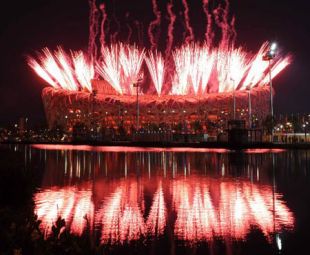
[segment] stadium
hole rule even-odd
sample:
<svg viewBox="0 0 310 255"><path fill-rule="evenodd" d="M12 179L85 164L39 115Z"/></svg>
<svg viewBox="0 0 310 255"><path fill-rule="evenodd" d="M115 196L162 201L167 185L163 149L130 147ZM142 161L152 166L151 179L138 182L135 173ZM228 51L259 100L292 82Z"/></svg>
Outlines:
<svg viewBox="0 0 310 255"><path fill-rule="evenodd" d="M168 15L169 22L165 48L160 50L158 38L161 24L160 14L147 29L150 45L137 45L129 35L127 41L111 39L107 27L107 15L104 3L97 7L96 1L90 1L90 18L88 51L67 51L60 47L55 50L45 48L34 57L28 57L28 65L51 87L43 88L42 97L49 128L59 127L71 132L74 126L81 125L90 130L97 130L101 128L123 129L128 133L140 129L157 129L187 131L222 132L225 128L229 119L245 120L248 127L256 127L269 115L273 89L270 82L291 63L291 55L283 53L270 42L264 42L256 54L240 46L236 46L234 22L235 18L229 13L229 0L213 9L203 0L203 8L207 21L204 40L196 41L190 22L186 22L184 38L175 39L174 29L175 15L171 8ZM185 20L190 21L185 15Z"/></svg>
<svg viewBox="0 0 310 255"><path fill-rule="evenodd" d="M174 96L166 95L159 97L156 95L139 95L138 100L136 96L114 94L110 92L93 94L85 92L71 92L61 89L56 89L48 87L44 89L42 95L47 119L49 127L61 126L67 130L69 130L78 123L83 123L90 128L94 126L99 127L118 128L121 124L128 132L137 125L137 102L139 102L139 119L140 127L146 128L155 125L172 129L180 124L190 130L192 123L200 122L203 129L208 129L207 123L212 121L217 123L221 121L226 125L226 120L232 119L233 93L212 94L204 96ZM256 88L250 91L239 91L235 93L238 118L248 121L249 92L251 97L251 104L254 109L260 109L252 114L257 119L264 119L269 113L269 99L270 94L269 87Z"/></svg>

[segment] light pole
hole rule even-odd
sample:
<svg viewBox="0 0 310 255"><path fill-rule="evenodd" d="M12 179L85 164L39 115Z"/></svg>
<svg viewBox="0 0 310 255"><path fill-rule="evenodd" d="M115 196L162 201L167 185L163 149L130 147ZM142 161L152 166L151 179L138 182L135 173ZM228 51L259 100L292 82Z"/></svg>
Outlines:
<svg viewBox="0 0 310 255"><path fill-rule="evenodd" d="M305 122L303 125L304 130L305 142L307 142L307 127L309 123L310 122Z"/></svg>
<svg viewBox="0 0 310 255"><path fill-rule="evenodd" d="M91 94L92 98L92 105L91 120L91 135L94 136L96 128L95 112L95 103L97 94L97 90L95 88Z"/></svg>
<svg viewBox="0 0 310 255"><path fill-rule="evenodd" d="M138 132L139 126L139 110L140 112L139 107L139 89L140 83L142 80L142 78L138 79L134 84L133 82L133 87L137 88L136 89L136 109L137 113L136 120L136 128Z"/></svg>
<svg viewBox="0 0 310 255"><path fill-rule="evenodd" d="M273 142L273 120L274 116L273 101L273 96L272 81L271 66L271 62L275 57L275 52L277 47L276 43L273 43L269 45L269 48L265 55L263 56L263 60L266 61L268 61L268 70L269 76L270 94L270 105L271 123L271 128L272 126L271 133L271 138Z"/></svg>
<svg viewBox="0 0 310 255"><path fill-rule="evenodd" d="M248 93L248 123L250 130L252 127L252 112L251 97L251 84L250 84L247 89Z"/></svg>
<svg viewBox="0 0 310 255"><path fill-rule="evenodd" d="M235 121L236 117L236 104L235 89L236 91L235 84L235 80L231 78L231 80L233 83L233 118Z"/></svg>

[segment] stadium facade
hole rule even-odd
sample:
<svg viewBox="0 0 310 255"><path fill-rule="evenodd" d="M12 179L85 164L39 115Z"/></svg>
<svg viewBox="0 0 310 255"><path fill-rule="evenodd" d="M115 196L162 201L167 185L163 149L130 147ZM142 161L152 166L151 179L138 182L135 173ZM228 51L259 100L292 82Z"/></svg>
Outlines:
<svg viewBox="0 0 310 255"><path fill-rule="evenodd" d="M95 93L91 93L83 91L76 91L72 92L65 90L48 87L43 90L42 95L46 116L49 128L59 126L67 130L71 130L76 124L81 123L89 128L96 126L99 127L118 128L121 124L128 132L137 126L137 100L139 107L139 128L144 128L151 125L164 126L168 128L172 128L181 124L190 127L193 122L200 122L204 129L207 128L209 122L222 123L223 127L227 121L232 118L233 106L233 93L220 93L197 96L191 95L182 96L170 95L161 95L163 96L144 94L139 94L138 98L134 95L120 95L110 86L98 81L93 83L98 88ZM249 118L249 97L251 101L252 115L253 122L264 120L269 113L270 109L270 91L269 86L252 88L250 91L244 90L235 92L237 114L237 118L243 119L247 122Z"/></svg>

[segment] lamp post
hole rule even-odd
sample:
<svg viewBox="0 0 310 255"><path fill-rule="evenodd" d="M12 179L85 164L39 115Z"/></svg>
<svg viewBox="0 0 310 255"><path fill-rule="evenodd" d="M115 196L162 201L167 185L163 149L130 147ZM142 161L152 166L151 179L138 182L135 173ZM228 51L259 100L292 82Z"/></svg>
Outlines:
<svg viewBox="0 0 310 255"><path fill-rule="evenodd" d="M97 94L97 90L95 89L94 89L91 94L92 100L92 104L91 121L91 133L93 139L94 137L94 136L96 128L95 110L95 103Z"/></svg>
<svg viewBox="0 0 310 255"><path fill-rule="evenodd" d="M252 128L252 112L251 97L251 84L247 87L248 95L248 122L249 128Z"/></svg>
<svg viewBox="0 0 310 255"><path fill-rule="evenodd" d="M233 83L233 118L235 121L236 117L236 104L235 89L236 91L235 84L235 80L231 78L231 80Z"/></svg>
<svg viewBox="0 0 310 255"><path fill-rule="evenodd" d="M136 119L136 128L138 132L139 126L139 110L140 112L139 105L139 87L142 80L142 78L138 79L134 84L133 82L133 87L137 88L136 89L136 110L137 114Z"/></svg>
<svg viewBox="0 0 310 255"><path fill-rule="evenodd" d="M269 45L269 48L265 55L263 57L263 61L268 61L268 69L269 77L270 95L270 105L271 123L272 128L271 131L271 138L273 142L273 120L274 116L273 101L273 96L272 81L271 66L271 62L275 57L275 52L277 47L276 43L273 43Z"/></svg>
<svg viewBox="0 0 310 255"><path fill-rule="evenodd" d="M305 122L303 125L304 130L305 142L307 142L307 127L309 123L310 122Z"/></svg>

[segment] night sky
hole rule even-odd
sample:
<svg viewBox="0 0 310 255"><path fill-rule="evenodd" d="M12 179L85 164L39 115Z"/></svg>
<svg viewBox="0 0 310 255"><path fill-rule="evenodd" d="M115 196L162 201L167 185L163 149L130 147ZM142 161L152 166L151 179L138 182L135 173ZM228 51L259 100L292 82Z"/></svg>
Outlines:
<svg viewBox="0 0 310 255"><path fill-rule="evenodd" d="M35 51L47 46L54 50L57 45L61 45L66 49L87 49L88 39L88 21L89 9L87 0L34 0L22 1L14 0L1 3L0 28L0 46L1 50L0 63L0 84L1 88L0 99L0 126L17 121L19 117L26 116L30 118L30 123L35 124L45 122L43 107L41 100L41 92L46 83L37 76L27 65L25 59L27 55L34 55ZM309 51L310 41L309 0L231 0L231 13L236 16L237 43L250 51L256 52L265 40L275 40L284 52L293 54L294 59L292 64L273 81L276 92L275 107L275 113L301 113L310 112L310 55ZM105 0L108 4L108 11L109 17L112 21L111 26L112 32L117 28L117 24L113 18L113 14L121 23L120 32L120 39L127 38L126 22L134 27L134 22L137 18L144 23L146 29L149 22L154 18L151 6L151 0ZM190 4L190 16L196 37L200 38L204 32L205 26L203 12L201 6L201 0L187 0ZM160 0L160 6L163 11L166 1ZM177 7L182 0L175 0ZM145 32L145 44L149 42ZM167 34L163 33L161 38L165 39Z"/></svg>

